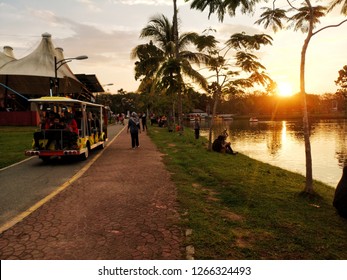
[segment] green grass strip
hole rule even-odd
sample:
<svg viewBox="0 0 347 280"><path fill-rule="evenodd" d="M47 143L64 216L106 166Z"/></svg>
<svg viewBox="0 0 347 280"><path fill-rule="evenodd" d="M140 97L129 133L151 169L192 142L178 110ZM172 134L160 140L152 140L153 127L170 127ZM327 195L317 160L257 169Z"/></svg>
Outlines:
<svg viewBox="0 0 347 280"><path fill-rule="evenodd" d="M15 126L0 126L0 169L10 165L27 158L24 154L25 150L31 148L32 144L33 134L37 127L29 127L25 126L21 127Z"/></svg>
<svg viewBox="0 0 347 280"><path fill-rule="evenodd" d="M332 205L334 189L319 182L313 182L317 196L306 196L302 194L305 183L305 178L298 174L269 165L240 154L235 156L207 151L207 140L203 138L195 140L192 130L186 129L183 136L164 128L150 127L149 135L163 154L166 167L172 174L172 179L177 186L181 216L182 228L194 230L188 244L195 246L195 259L202 259L347 259L347 220L340 218L336 213Z"/></svg>

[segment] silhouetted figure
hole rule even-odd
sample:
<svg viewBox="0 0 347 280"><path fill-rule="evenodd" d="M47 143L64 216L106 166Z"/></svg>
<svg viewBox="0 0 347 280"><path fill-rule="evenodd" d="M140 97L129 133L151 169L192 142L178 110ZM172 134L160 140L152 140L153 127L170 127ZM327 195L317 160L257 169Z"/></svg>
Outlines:
<svg viewBox="0 0 347 280"><path fill-rule="evenodd" d="M53 141L55 141L55 148L57 149L61 149L62 141L61 143L62 137L62 132L66 127L62 121L61 120L59 114L56 114L54 121L51 125L47 131L46 129L46 134L48 139L45 150L49 149L50 146Z"/></svg>
<svg viewBox="0 0 347 280"><path fill-rule="evenodd" d="M200 131L200 127L199 120L196 116L194 124L194 129L195 139L199 139Z"/></svg>
<svg viewBox="0 0 347 280"><path fill-rule="evenodd" d="M145 113L142 113L141 116L142 128L144 132L146 129L146 132L148 128L147 125L147 117Z"/></svg>
<svg viewBox="0 0 347 280"><path fill-rule="evenodd" d="M128 123L127 133L128 133L130 129L131 139L132 150L139 147L139 135L137 134L141 133L139 117L138 116L134 111L131 115L131 116Z"/></svg>
<svg viewBox="0 0 347 280"><path fill-rule="evenodd" d="M231 149L231 144L230 142L226 142L226 136L222 134L223 135L219 135L217 139L215 139L212 145L212 150L216 152L222 153L233 154L231 155L235 155L239 152L234 152L232 148Z"/></svg>
<svg viewBox="0 0 347 280"><path fill-rule="evenodd" d="M343 169L343 173L341 178L337 186L335 193L333 202L333 206L337 209L339 215L345 218L347 218L347 167L346 165Z"/></svg>

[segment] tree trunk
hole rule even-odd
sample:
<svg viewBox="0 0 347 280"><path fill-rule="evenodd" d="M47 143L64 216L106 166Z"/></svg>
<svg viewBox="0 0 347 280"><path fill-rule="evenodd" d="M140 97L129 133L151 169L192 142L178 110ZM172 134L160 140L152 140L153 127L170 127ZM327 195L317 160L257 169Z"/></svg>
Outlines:
<svg viewBox="0 0 347 280"><path fill-rule="evenodd" d="M304 191L307 193L313 193L313 187L312 164L311 148L310 139L310 130L308 117L307 104L306 94L305 87L305 71L306 53L310 40L312 36L313 24L313 12L311 4L309 0L306 0L306 2L310 8L311 12L310 13L310 25L308 33L303 45L301 54L300 75L300 92L302 96L303 100L303 125L304 135L305 147L306 169L306 182Z"/></svg>
<svg viewBox="0 0 347 280"><path fill-rule="evenodd" d="M178 31L178 18L177 5L177 1L175 0L173 0L174 9L173 24L173 30L175 49L175 57L177 61L179 61L179 57L178 40L179 36ZM178 87L178 125L180 129L180 133L181 132L183 131L182 120L182 91L181 87ZM180 76L180 73L177 73L177 76Z"/></svg>
<svg viewBox="0 0 347 280"><path fill-rule="evenodd" d="M209 131L209 137L208 150L212 151L212 133L214 125L214 121L216 116L216 111L218 103L218 98L219 100L220 93L214 94L216 98L213 98L214 102L212 112L212 116Z"/></svg>

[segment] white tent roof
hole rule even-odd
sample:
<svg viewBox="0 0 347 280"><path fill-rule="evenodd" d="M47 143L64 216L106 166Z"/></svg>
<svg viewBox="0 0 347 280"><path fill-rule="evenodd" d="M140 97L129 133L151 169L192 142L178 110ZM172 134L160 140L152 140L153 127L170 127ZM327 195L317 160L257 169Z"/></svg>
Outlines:
<svg viewBox="0 0 347 280"><path fill-rule="evenodd" d="M51 35L47 33L43 33L41 41L37 48L30 54L18 60L13 57L12 48L6 50L6 54L0 52L0 82L12 89L22 94L26 94L38 96L49 95L50 93L51 86L55 76L55 56L58 63L57 78L59 78L59 94L67 94L82 95L89 99L91 95L86 88L84 84L79 81L68 66L68 64L61 64L58 62L64 59L63 50L60 48L55 48L52 42ZM0 87L0 98L2 92L4 89ZM10 57L13 60L8 61Z"/></svg>
<svg viewBox="0 0 347 280"><path fill-rule="evenodd" d="M55 50L54 46L51 39L51 35L47 33L44 33L40 44L34 51L25 57L17 60L13 60L9 63L0 68L0 75L27 75L32 76L51 77L55 77L55 70L54 57L57 57L58 61L64 58L63 56L62 49ZM74 79L78 81L66 64L58 70L57 74L58 78L68 77Z"/></svg>

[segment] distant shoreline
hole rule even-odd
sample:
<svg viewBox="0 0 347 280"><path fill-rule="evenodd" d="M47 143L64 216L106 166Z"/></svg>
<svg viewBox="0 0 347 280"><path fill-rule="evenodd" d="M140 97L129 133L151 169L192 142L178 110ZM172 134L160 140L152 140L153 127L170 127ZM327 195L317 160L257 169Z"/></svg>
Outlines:
<svg viewBox="0 0 347 280"><path fill-rule="evenodd" d="M253 117L257 117L256 118L261 121L267 120L265 121L272 120L277 120L275 121L283 120L298 119L302 119L302 115L298 114L278 114L273 116L271 115L259 115L255 114L251 115L237 115L231 114L233 120L248 120ZM309 119L347 119L347 115L343 113L335 113L333 114L313 114L309 115Z"/></svg>

